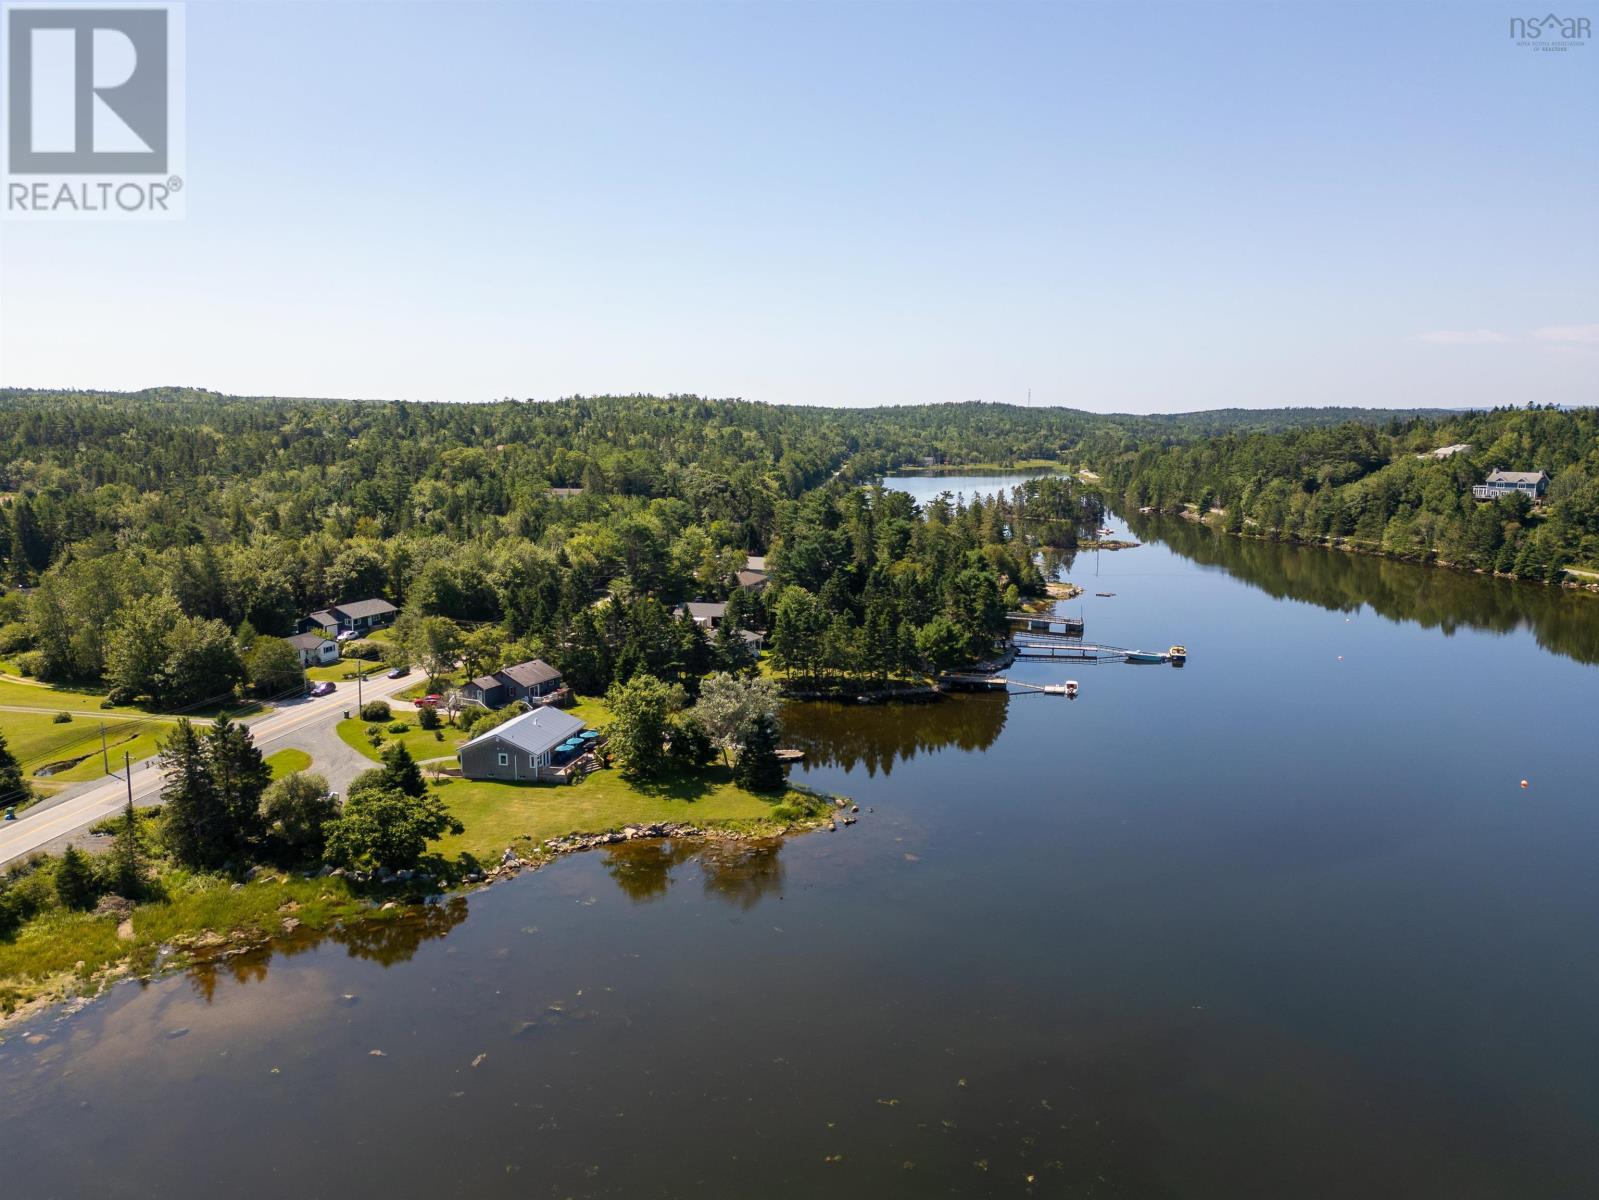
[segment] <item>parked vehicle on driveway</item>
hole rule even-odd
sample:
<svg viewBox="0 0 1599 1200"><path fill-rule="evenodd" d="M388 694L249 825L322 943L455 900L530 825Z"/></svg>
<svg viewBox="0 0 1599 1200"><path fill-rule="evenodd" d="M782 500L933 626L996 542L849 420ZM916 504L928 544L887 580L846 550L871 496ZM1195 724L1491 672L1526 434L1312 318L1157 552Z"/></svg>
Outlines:
<svg viewBox="0 0 1599 1200"><path fill-rule="evenodd" d="M312 686L309 693L313 697L319 697L331 694L336 690L336 684L330 681L319 681Z"/></svg>
<svg viewBox="0 0 1599 1200"><path fill-rule="evenodd" d="M433 693L417 698L412 702L417 706L422 707L437 707L443 704L444 698L443 694Z"/></svg>

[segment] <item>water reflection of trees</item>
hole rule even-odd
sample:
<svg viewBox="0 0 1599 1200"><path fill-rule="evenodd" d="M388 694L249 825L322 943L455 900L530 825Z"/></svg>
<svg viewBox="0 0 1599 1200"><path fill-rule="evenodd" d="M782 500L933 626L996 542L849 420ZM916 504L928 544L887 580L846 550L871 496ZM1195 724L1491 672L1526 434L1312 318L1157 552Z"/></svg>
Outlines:
<svg viewBox="0 0 1599 1200"><path fill-rule="evenodd" d="M646 903L663 898L676 878L675 869L692 860L698 863L705 893L748 912L765 897L780 891L785 876L780 856L783 843L781 837L751 840L698 842L684 839L646 839L612 845L605 850L604 868L615 883L634 903Z"/></svg>
<svg viewBox="0 0 1599 1200"><path fill-rule="evenodd" d="M1038 555L1040 568L1046 580L1058 580L1067 578L1078 555L1076 549L1066 549L1042 547Z"/></svg>
<svg viewBox="0 0 1599 1200"><path fill-rule="evenodd" d="M186 973L193 990L209 1003L219 982L224 976L240 984L264 980L274 956L291 957L314 950L329 942L345 946L350 957L374 961L387 968L410 959L424 942L444 937L467 917L468 905L463 897L453 897L442 903L420 906L398 917L359 919L321 930L300 929L242 953L217 955L194 964Z"/></svg>
<svg viewBox="0 0 1599 1200"><path fill-rule="evenodd" d="M763 899L780 891L784 880L784 869L780 857L782 839L771 838L751 841L709 842L700 853L699 860L705 892L745 911L752 909Z"/></svg>
<svg viewBox="0 0 1599 1200"><path fill-rule="evenodd" d="M843 767L849 771L862 764L869 775L890 774L895 762L950 747L970 751L985 750L996 741L1004 727L1009 699L1004 694L955 695L933 704L864 706L818 703L792 703L784 712L784 743L805 752L807 763Z"/></svg>
<svg viewBox="0 0 1599 1200"><path fill-rule="evenodd" d="M644 839L612 845L606 848L603 866L610 877L627 896L636 903L644 903L664 897L671 883L673 868L692 857L698 848L693 842L685 839L670 838L666 839Z"/></svg>
<svg viewBox="0 0 1599 1200"><path fill-rule="evenodd" d="M1141 540L1157 540L1194 562L1216 566L1274 596L1304 601L1345 613L1366 605L1390 620L1413 622L1449 633L1460 627L1503 633L1529 628L1542 648L1587 663L1599 663L1599 601L1571 591L1377 557L1230 536L1176 517L1132 517L1127 524Z"/></svg>

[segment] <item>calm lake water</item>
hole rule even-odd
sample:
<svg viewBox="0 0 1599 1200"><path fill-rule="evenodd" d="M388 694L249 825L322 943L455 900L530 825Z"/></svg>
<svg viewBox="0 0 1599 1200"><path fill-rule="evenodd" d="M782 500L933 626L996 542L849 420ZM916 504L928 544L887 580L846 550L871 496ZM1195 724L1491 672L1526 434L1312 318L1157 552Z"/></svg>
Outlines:
<svg viewBox="0 0 1599 1200"><path fill-rule="evenodd" d="M1187 668L1017 664L1017 678L1082 681L1082 698L969 696L922 708L795 707L788 739L810 753L800 779L860 801L859 825L772 844L709 849L639 844L573 857L366 941L305 941L227 972L121 986L105 1001L0 1047L0 1193L6 1197L677 1196L1575 1197L1599 1194L1599 763L1599 599L1314 550L1224 540L1180 522L1133 521L1142 548L1076 559L1088 638L1148 648L1187 643ZM945 477L906 484L924 494L985 486Z"/></svg>

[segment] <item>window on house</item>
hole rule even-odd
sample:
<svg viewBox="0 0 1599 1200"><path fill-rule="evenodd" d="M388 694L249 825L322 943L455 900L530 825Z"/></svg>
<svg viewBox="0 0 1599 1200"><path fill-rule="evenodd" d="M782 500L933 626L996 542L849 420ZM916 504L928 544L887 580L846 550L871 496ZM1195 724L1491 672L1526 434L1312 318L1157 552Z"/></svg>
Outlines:
<svg viewBox="0 0 1599 1200"><path fill-rule="evenodd" d="M498 755L498 765L503 766L508 765L509 759L508 754L504 752L500 752Z"/></svg>
<svg viewBox="0 0 1599 1200"><path fill-rule="evenodd" d="M529 764L531 768L537 768L540 764L538 755L529 755Z"/></svg>

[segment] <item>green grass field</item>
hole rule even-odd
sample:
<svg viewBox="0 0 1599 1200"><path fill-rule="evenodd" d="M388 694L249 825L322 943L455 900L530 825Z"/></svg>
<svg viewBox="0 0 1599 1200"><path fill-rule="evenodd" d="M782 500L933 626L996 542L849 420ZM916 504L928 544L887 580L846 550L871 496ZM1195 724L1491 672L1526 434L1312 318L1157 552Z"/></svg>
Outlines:
<svg viewBox="0 0 1599 1200"><path fill-rule="evenodd" d="M367 737L366 730L369 723L356 717L340 721L337 726L337 734L345 743L364 755L375 760L379 759L384 748L392 742L402 742L415 760L420 761L454 755L456 748L467 738L463 731L445 726L436 731L422 730L418 724L416 714L403 707L390 704L393 715L390 722L376 722L384 731L382 744L374 747ZM386 726L396 720L403 721L411 728L403 735L388 734ZM443 738L436 737L435 733L441 733Z"/></svg>
<svg viewBox="0 0 1599 1200"><path fill-rule="evenodd" d="M717 765L702 778L671 781L659 785L635 786L613 770L598 771L576 785L525 784L454 780L435 786L451 811L466 827L462 835L442 839L435 848L449 859L467 853L484 862L497 859L507 846L523 838L536 842L571 833L596 833L656 822L680 822L706 826L755 829L774 820L773 811L780 803L810 809L824 803L812 794L794 789L768 797L755 794L735 785L728 770Z"/></svg>
<svg viewBox="0 0 1599 1200"><path fill-rule="evenodd" d="M0 678L0 706L24 707L47 712L67 711L98 717L107 714L143 716L165 716L171 714L154 712L138 706L117 706L107 709L101 709L104 693L16 678ZM261 706L253 701L245 700L224 706L211 706L195 710L191 715L199 719L214 717L224 711L236 717L259 711Z"/></svg>
<svg viewBox="0 0 1599 1200"><path fill-rule="evenodd" d="M312 760L310 755L301 749L287 748L266 756L265 762L271 772L271 777L275 780L289 774L305 770L310 767Z"/></svg>
<svg viewBox="0 0 1599 1200"><path fill-rule="evenodd" d="M129 706L119 706L109 710L99 708L106 695L102 692L97 693L81 689L42 683L33 680L4 678L0 680L0 705L20 706L58 711L92 712L97 715L105 711L127 714L138 714L140 709Z"/></svg>
<svg viewBox="0 0 1599 1200"><path fill-rule="evenodd" d="M171 732L174 722L132 718L106 713L76 717L68 723L56 723L51 713L0 712L0 732L30 778L46 794L65 784L95 779L105 775L99 727L105 725L105 754L114 769L121 769L124 752L137 762L159 752L159 742ZM75 765L43 778L32 775L41 767L72 759L83 759Z"/></svg>
<svg viewBox="0 0 1599 1200"><path fill-rule="evenodd" d="M313 681L331 681L339 683L349 681L353 684L360 672L368 679L382 677L389 669L381 663L351 658L324 666L311 667L306 670L307 678Z"/></svg>

